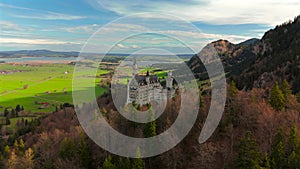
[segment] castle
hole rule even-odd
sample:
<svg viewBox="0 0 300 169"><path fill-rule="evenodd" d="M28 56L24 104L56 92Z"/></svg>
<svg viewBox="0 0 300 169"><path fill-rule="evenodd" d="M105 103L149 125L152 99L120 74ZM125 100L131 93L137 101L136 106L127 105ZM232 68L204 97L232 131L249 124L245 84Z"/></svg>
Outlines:
<svg viewBox="0 0 300 169"><path fill-rule="evenodd" d="M148 70L146 74L147 75L139 75L138 72L138 67L136 61L137 60L134 60L133 67L133 74L132 72L133 78L128 82L127 87L127 104L131 103L135 101L136 103L137 104L144 105L153 101L159 102L163 100L167 100L167 98L173 97L175 93L175 91L173 87L173 80L172 73L168 71L168 75L166 79L166 86L164 87L162 86L160 81L157 75L150 75Z"/></svg>

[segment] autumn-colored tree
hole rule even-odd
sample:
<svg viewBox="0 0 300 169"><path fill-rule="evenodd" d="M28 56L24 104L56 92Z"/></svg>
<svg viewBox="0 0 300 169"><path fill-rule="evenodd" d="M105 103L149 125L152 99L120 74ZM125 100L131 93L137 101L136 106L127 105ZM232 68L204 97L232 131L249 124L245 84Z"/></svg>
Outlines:
<svg viewBox="0 0 300 169"><path fill-rule="evenodd" d="M256 141L253 137L253 135L251 132L247 132L244 138L241 139L239 143L238 149L238 153L236 161L236 168L241 169L260 169L260 162L261 164L260 153Z"/></svg>
<svg viewBox="0 0 300 169"><path fill-rule="evenodd" d="M18 159L17 154L16 156L14 149L11 153L7 163L7 168L10 169L16 169L18 166L18 162L19 164Z"/></svg>
<svg viewBox="0 0 300 169"><path fill-rule="evenodd" d="M285 100L284 96L282 92L279 88L278 83L276 83L274 87L272 89L270 93L269 101L271 105L274 109L278 110L278 111L283 109L285 105Z"/></svg>
<svg viewBox="0 0 300 169"><path fill-rule="evenodd" d="M24 168L29 169L33 169L34 167L34 153L32 149L30 148L28 148L25 152L24 158L23 160L23 164Z"/></svg>

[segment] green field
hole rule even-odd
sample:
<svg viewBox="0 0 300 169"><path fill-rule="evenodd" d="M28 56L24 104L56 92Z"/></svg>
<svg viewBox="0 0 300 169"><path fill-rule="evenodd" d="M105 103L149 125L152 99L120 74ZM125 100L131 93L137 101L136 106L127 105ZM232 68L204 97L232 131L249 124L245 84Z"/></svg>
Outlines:
<svg viewBox="0 0 300 169"><path fill-rule="evenodd" d="M50 112L56 109L54 105L66 103L72 103L72 92L79 92L77 91L72 91L72 84L73 72L74 66L65 64L45 64L34 66L18 65L4 64L0 64L0 73L6 70L6 73L0 74L0 105L4 108L0 108L0 112L3 112L5 107L11 107L15 108L17 104L24 106L25 111L30 112ZM90 80L91 77L85 76L84 68L83 68L81 80L82 80L82 88L77 88L77 90L85 90L86 83ZM97 85L101 80L100 78L96 78L95 81L96 82L95 87L96 95L98 96L104 93L105 89L102 88ZM48 102L51 106L47 108L41 108L41 104L35 104L35 102L41 103L42 102ZM97 75L109 73L105 70L98 70ZM66 75L65 72L69 72Z"/></svg>

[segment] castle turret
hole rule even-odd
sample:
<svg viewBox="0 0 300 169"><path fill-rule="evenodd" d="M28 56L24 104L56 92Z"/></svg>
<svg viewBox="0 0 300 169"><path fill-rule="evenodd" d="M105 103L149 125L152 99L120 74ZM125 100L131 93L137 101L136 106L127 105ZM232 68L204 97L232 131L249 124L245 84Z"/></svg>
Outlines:
<svg viewBox="0 0 300 169"><path fill-rule="evenodd" d="M146 83L149 84L150 84L150 76L149 71L147 71L146 76Z"/></svg>
<svg viewBox="0 0 300 169"><path fill-rule="evenodd" d="M173 87L173 78L171 70L170 72L169 70L168 75L166 81L166 86L168 89L172 89Z"/></svg>
<svg viewBox="0 0 300 169"><path fill-rule="evenodd" d="M133 74L132 72L133 76L134 76L138 74L138 68L136 60L136 59L135 57L133 64Z"/></svg>

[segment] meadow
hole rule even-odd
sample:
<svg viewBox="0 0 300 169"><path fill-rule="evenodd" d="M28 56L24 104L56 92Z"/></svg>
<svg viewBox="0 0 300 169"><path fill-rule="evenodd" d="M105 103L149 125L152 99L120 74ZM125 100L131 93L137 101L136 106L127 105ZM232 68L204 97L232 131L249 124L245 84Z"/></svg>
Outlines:
<svg viewBox="0 0 300 169"><path fill-rule="evenodd" d="M0 108L0 112L4 112L4 108L10 107L15 108L17 104L23 106L26 112L32 112L36 113L41 112L50 112L54 111L56 106L65 103L72 103L72 82L74 65L62 64L51 64L29 65L0 64ZM95 82L95 87L96 95L98 96L104 93L106 90L98 85L102 79L96 77ZM97 75L105 74L109 72L106 70L99 70ZM41 104L46 102L49 103L50 107L42 107ZM84 84L86 78L92 78L90 77L84 77L83 75L82 80ZM80 89L84 91L84 88Z"/></svg>

